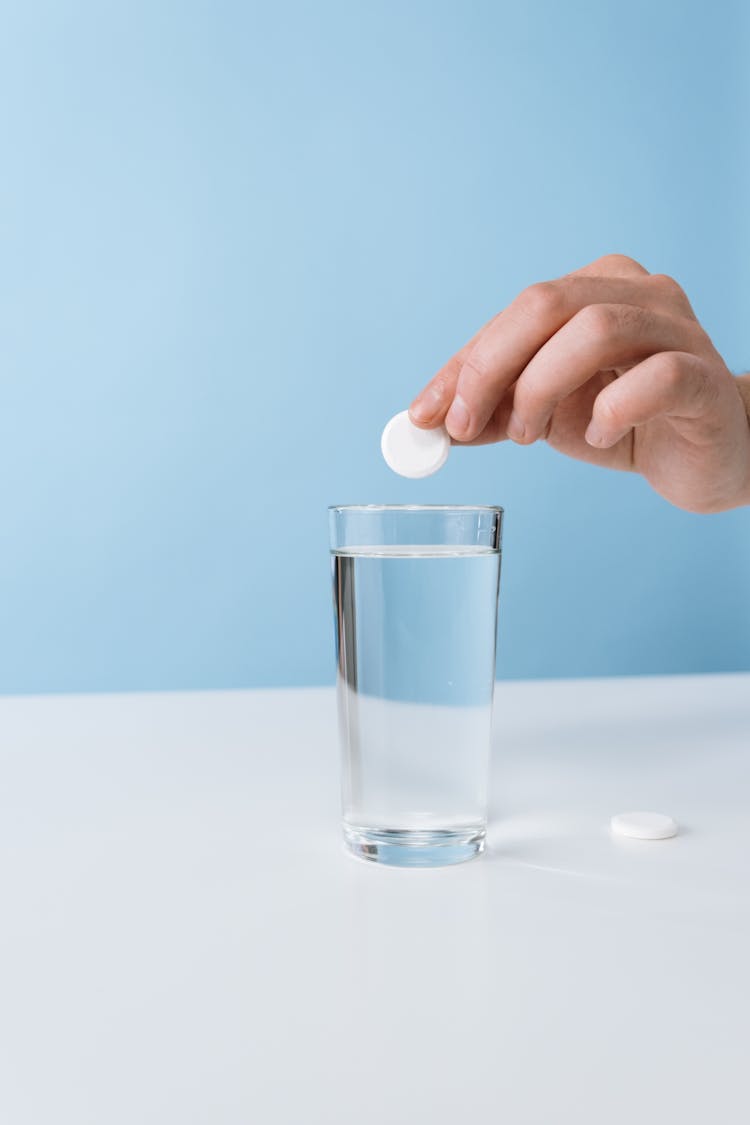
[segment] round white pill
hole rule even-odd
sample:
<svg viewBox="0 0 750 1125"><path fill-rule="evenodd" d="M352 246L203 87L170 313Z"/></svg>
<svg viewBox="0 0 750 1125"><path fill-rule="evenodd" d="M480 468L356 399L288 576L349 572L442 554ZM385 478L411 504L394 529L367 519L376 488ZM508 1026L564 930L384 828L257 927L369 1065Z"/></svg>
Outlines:
<svg viewBox="0 0 750 1125"><path fill-rule="evenodd" d="M633 812L615 815L611 821L611 829L614 834L630 838L649 840L657 840L670 838L676 835L678 831L678 826L672 817L662 814L647 812Z"/></svg>
<svg viewBox="0 0 750 1125"><path fill-rule="evenodd" d="M436 472L445 464L450 451L451 441L445 427L429 430L421 429L413 424L406 410L394 416L385 426L381 440L381 448L384 459L390 468L400 475L414 479L428 476Z"/></svg>

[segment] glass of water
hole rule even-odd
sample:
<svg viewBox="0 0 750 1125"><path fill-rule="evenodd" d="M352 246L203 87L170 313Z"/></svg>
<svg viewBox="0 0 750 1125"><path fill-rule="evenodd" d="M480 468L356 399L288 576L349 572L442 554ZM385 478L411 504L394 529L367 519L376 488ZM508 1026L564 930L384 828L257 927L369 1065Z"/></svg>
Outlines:
<svg viewBox="0 0 750 1125"><path fill-rule="evenodd" d="M502 509L495 507L404 506L334 506L329 511L337 658L337 685L342 763L343 828L347 847L358 856L378 862L411 867L427 867L461 862L483 851L486 828L501 543Z"/></svg>

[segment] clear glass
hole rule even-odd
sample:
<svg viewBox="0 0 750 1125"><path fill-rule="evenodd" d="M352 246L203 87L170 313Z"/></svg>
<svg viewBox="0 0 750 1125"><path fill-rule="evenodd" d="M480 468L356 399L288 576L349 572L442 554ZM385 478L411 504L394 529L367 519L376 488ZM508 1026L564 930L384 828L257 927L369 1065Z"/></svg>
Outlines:
<svg viewBox="0 0 750 1125"><path fill-rule="evenodd" d="M342 506L329 509L337 662L337 684L342 762L343 827L346 844L357 856L378 862L406 866L426 867L461 862L481 852L485 841L503 509L496 507L405 506Z"/></svg>

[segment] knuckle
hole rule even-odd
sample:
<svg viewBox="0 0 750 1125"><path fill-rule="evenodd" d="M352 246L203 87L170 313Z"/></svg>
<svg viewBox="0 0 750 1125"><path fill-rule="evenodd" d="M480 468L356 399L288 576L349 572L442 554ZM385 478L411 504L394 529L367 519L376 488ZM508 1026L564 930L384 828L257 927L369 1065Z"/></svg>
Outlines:
<svg viewBox="0 0 750 1125"><path fill-rule="evenodd" d="M669 275L661 273L649 275L647 283L653 290L667 298L674 300L685 299L685 295L683 289L675 279Z"/></svg>
<svg viewBox="0 0 750 1125"><path fill-rule="evenodd" d="M564 305L564 294L560 284L552 281L534 283L525 289L517 299L518 308L530 319L536 320L543 319L556 319L561 315Z"/></svg>
<svg viewBox="0 0 750 1125"><path fill-rule="evenodd" d="M658 377L662 389L668 392L678 391L685 383L687 375L685 360L678 353L664 353L659 357L658 368Z"/></svg>
<svg viewBox="0 0 750 1125"><path fill-rule="evenodd" d="M441 372L434 376L430 384L430 389L435 397L442 399L446 397L450 388L448 374Z"/></svg>
<svg viewBox="0 0 750 1125"><path fill-rule="evenodd" d="M578 327L587 335L599 341L620 337L641 329L644 321L644 311L635 305L602 303L589 305L582 309L577 316Z"/></svg>
<svg viewBox="0 0 750 1125"><path fill-rule="evenodd" d="M578 328L587 335L599 339L608 338L619 326L617 313L614 306L605 304L593 304L586 306L577 313L575 319Z"/></svg>
<svg viewBox="0 0 750 1125"><path fill-rule="evenodd" d="M462 384L469 382L485 382L491 375L491 357L480 346L476 346L464 360L460 374L460 380Z"/></svg>
<svg viewBox="0 0 750 1125"><path fill-rule="evenodd" d="M684 353L663 353L659 358L657 370L660 388L667 399L683 402L690 402L703 406L710 406L718 396L719 390L709 368L695 356Z"/></svg>
<svg viewBox="0 0 750 1125"><path fill-rule="evenodd" d="M656 296L670 306L683 318L686 323L697 324L697 319L688 297L679 283L672 276L665 274L655 274L648 277L646 282Z"/></svg>
<svg viewBox="0 0 750 1125"><path fill-rule="evenodd" d="M599 259L597 264L607 273L647 273L645 267L639 262L633 258L627 255L616 253L606 255Z"/></svg>

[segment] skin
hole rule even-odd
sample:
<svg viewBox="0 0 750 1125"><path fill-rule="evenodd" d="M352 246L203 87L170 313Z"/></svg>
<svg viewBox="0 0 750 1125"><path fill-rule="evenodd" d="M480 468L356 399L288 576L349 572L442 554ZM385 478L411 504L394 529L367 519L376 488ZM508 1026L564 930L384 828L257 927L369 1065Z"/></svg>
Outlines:
<svg viewBox="0 0 750 1125"><path fill-rule="evenodd" d="M586 462L641 474L669 502L691 512L710 513L750 504L750 375L734 377L699 323L682 288L671 277L650 273L632 258L610 254L573 273L529 287L479 331L428 383L409 407L413 423L428 430L444 423L455 444L472 445L509 440L525 446L542 439L560 452Z"/></svg>

